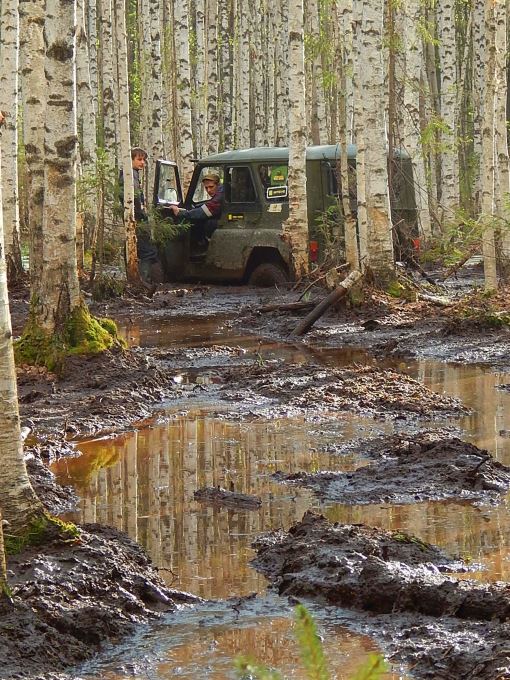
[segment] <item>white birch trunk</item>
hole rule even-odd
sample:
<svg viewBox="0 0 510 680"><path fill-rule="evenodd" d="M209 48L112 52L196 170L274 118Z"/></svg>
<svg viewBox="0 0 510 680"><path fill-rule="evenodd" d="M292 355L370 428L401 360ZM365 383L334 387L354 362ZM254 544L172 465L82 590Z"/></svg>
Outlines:
<svg viewBox="0 0 510 680"><path fill-rule="evenodd" d="M304 23L303 0L289 0L289 100L290 104L289 117L289 169L288 176L289 198L289 216L284 225L284 237L290 245L293 274L297 280L308 274L308 225L306 183L306 149L307 139L305 105L305 71L303 27Z"/></svg>
<svg viewBox="0 0 510 680"><path fill-rule="evenodd" d="M309 99L311 107L310 116L310 121L311 139L313 144L321 144L325 143L327 138L326 123L326 117L323 82L322 62L321 53L323 48L319 15L319 5L318 0L309 0L306 4L306 15L312 46L312 52L309 65L311 87Z"/></svg>
<svg viewBox="0 0 510 680"><path fill-rule="evenodd" d="M17 169L18 151L18 69L19 37L18 0L2 0L1 7L0 79L0 111L7 113L3 135L3 155L2 159L4 238L9 278L15 280L22 272L19 230L19 202Z"/></svg>
<svg viewBox="0 0 510 680"><path fill-rule="evenodd" d="M124 220L126 247L126 275L129 282L136 284L140 282L138 267L136 233L136 226L134 214L134 192L133 175L131 155L129 107L128 62L125 11L125 0L115 0L115 45L118 62L118 88L119 92L118 107L118 112L120 124L119 131L122 165L124 181Z"/></svg>
<svg viewBox="0 0 510 680"><path fill-rule="evenodd" d="M219 100L219 149L226 149L233 148L234 144L233 119L233 94L234 88L233 65L233 54L231 42L227 37L232 34L231 17L231 4L230 0L219 0L219 17L220 31L219 36L220 40L219 51L219 85L220 89Z"/></svg>
<svg viewBox="0 0 510 680"><path fill-rule="evenodd" d="M366 212L368 263L377 280L384 284L394 277L394 263L392 230L388 184L387 157L387 136L384 116L387 106L388 95L385 86L385 78L382 60L383 36L383 19L384 5L383 0L360 0L361 17L356 56L356 71L358 92L362 93L357 109L356 137L358 146L357 164L360 162L360 145L362 166L364 177L359 173L357 183L359 204L358 219L360 207ZM373 102L379 103L374 107Z"/></svg>
<svg viewBox="0 0 510 680"><path fill-rule="evenodd" d="M193 170L193 150L191 108L190 69L188 11L188 3L182 0L174 0L174 24L175 28L173 35L175 46L175 62L177 66L177 85L176 89L177 111L177 135L180 166L182 173L183 188L186 189L189 184Z"/></svg>
<svg viewBox="0 0 510 680"><path fill-rule="evenodd" d="M114 76L115 70L113 54L112 21L112 0L99 0L100 14L100 39L101 61L101 76L102 108L100 112L100 119L102 123L102 145L106 152L109 167L115 167L116 149L116 133L114 87Z"/></svg>
<svg viewBox="0 0 510 680"><path fill-rule="evenodd" d="M43 233L43 265L34 307L37 324L51 336L62 332L70 314L81 304L76 259L76 172L77 132L75 92L75 51L76 5L68 0L46 0L45 42L46 48L45 68L48 97L46 106L44 176L45 191L42 229Z"/></svg>
<svg viewBox="0 0 510 680"><path fill-rule="evenodd" d="M441 137L442 148L441 157L441 207L440 218L442 222L453 219L460 202L459 165L457 142L458 128L456 43L455 20L455 0L442 0L436 7L439 44L441 119L447 130Z"/></svg>
<svg viewBox="0 0 510 680"><path fill-rule="evenodd" d="M161 20L159 0L149 0L150 28L150 55L149 84L148 88L149 94L147 103L150 113L150 123L148 129L148 151L149 155L148 174L148 186L150 191L154 185L155 169L157 159L163 156L162 99L163 84L162 71L161 36Z"/></svg>
<svg viewBox="0 0 510 680"><path fill-rule="evenodd" d="M504 0L497 0L494 5L495 19L495 75L496 79L495 88L495 140L497 164L496 169L496 187L495 191L496 203L496 211L499 216L503 217L507 208L510 195L510 179L508 145L507 121L506 112L508 92L507 74L507 26L508 18ZM510 259L510 229L506 226L501 233L502 254L505 259Z"/></svg>
<svg viewBox="0 0 510 680"><path fill-rule="evenodd" d="M289 117L290 105L288 83L288 78L287 78L289 66L288 42L285 37L288 32L288 3L283 1L276 12L275 38L276 50L275 83L276 121L276 127L275 146L281 146L289 143Z"/></svg>
<svg viewBox="0 0 510 680"><path fill-rule="evenodd" d="M5 255L2 207L2 179L0 173L0 402L2 406L0 413L0 502L2 517L9 522L9 534L20 534L37 514L42 514L43 509L31 486L25 464L20 428L17 392L16 374L12 341L12 332L7 289L7 265ZM5 574L0 569L0 580Z"/></svg>
<svg viewBox="0 0 510 680"><path fill-rule="evenodd" d="M236 97L237 107L237 124L236 143L239 148L245 148L250 146L250 72L250 0L239 0L238 9L239 31L237 57L238 79L239 90Z"/></svg>
<svg viewBox="0 0 510 680"><path fill-rule="evenodd" d="M480 165L482 140L482 120L483 110L482 94L484 89L486 45L484 9L484 2L478 1L473 4L472 35L472 44L477 45L477 49L473 49L472 60L473 104L473 152L475 167L473 194L473 208L476 215L481 209L481 169Z"/></svg>
<svg viewBox="0 0 510 680"><path fill-rule="evenodd" d="M420 99L423 91L422 75L424 66L422 39L418 32L419 21L422 17L422 6L420 0L408 0L403 12L402 23L405 60L405 69L403 75L404 103L403 138L403 147L410 155L413 167L413 176L420 233L426 243L431 237L432 231L428 201L427 175L424 154L421 141Z"/></svg>
<svg viewBox="0 0 510 680"><path fill-rule="evenodd" d="M19 0L20 20L20 69L22 85L24 142L27 166L29 204L28 208L30 237L29 246L30 278L33 291L41 279L43 236L42 238L42 223L44 196L44 124L46 101L46 81L44 72L45 56L44 34L45 0Z"/></svg>
<svg viewBox="0 0 510 680"><path fill-rule="evenodd" d="M481 204L482 210L482 224L484 228L482 238L482 250L483 254L485 286L486 290L497 289L497 283L495 237L494 230L495 196L494 192L495 186L496 161L495 156L495 92L496 43L495 36L496 32L494 10L499 0L485 0L485 24L486 44L485 85L483 96L482 141L482 153L480 166L482 170L482 178L481 182L482 192Z"/></svg>
<svg viewBox="0 0 510 680"><path fill-rule="evenodd" d="M97 44L98 40L97 23L97 0L86 0L85 11L86 31L88 39L89 73L91 90L93 101L93 107L96 112L98 111L98 53Z"/></svg>
<svg viewBox="0 0 510 680"><path fill-rule="evenodd" d="M256 146L260 146L264 145L265 137L264 96L264 68L268 66L268 55L262 51L262 24L264 8L262 4L257 7L252 4L252 19L251 23L252 29L251 67L253 100L253 133L251 142Z"/></svg>
<svg viewBox="0 0 510 680"><path fill-rule="evenodd" d="M84 0L77 0L77 15L78 23L76 41L76 63L77 97L78 125L81 135L81 161L84 172L92 173L95 169L96 155L96 112L91 83L89 67L90 61L86 28L87 23L85 13L85 5Z"/></svg>
<svg viewBox="0 0 510 680"><path fill-rule="evenodd" d="M195 137L194 142L197 155L205 155L206 142L205 137L205 132L207 128L207 94L206 81L207 77L206 42L205 36L206 30L205 20L206 12L206 0L195 0L195 29L196 51L196 61L194 69L194 86L192 94L192 107L195 118Z"/></svg>
<svg viewBox="0 0 510 680"><path fill-rule="evenodd" d="M207 28L206 36L207 52L207 117L207 126L205 152L209 153L216 153L219 149L219 128L218 105L219 101L218 92L218 27L219 5L218 0L207 0L207 18L206 22Z"/></svg>

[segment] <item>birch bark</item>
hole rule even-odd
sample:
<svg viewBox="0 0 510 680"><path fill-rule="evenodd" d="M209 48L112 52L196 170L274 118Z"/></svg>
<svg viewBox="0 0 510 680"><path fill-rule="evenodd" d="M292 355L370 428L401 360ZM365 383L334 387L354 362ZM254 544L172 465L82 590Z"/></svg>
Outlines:
<svg viewBox="0 0 510 680"><path fill-rule="evenodd" d="M17 395L17 388L7 287L7 264L5 255L2 207L1 178L0 173L0 402L3 406L0 410L0 503L2 517L9 522L9 532L15 535L22 533L36 516L42 514L43 509L30 483L23 454L23 448L21 436ZM5 574L4 570L0 570L0 582Z"/></svg>
<svg viewBox="0 0 510 680"><path fill-rule="evenodd" d="M46 83L44 70L45 50L43 30L46 4L45 0L19 0L20 20L20 62L21 70L24 138L28 183L29 259L31 287L33 291L41 277L42 259L42 221L44 198L44 122L46 102Z"/></svg>
<svg viewBox="0 0 510 680"><path fill-rule="evenodd" d="M182 169L184 190L187 188L193 171L193 150L191 108L190 65L188 12L188 3L182 0L174 0L174 21L175 29L173 35L175 46L175 62L177 66L177 85L176 89L177 113L176 122L179 158L179 164Z"/></svg>
<svg viewBox="0 0 510 680"><path fill-rule="evenodd" d="M486 46L485 79L485 86L483 94L483 101L481 162L482 176L481 183L482 193L481 200L483 232L482 237L482 247L484 267L485 289L489 290L497 288L496 256L494 226L495 202L495 175L496 171L494 134L495 130L495 102L496 32L494 11L500 0L485 0L485 24Z"/></svg>
<svg viewBox="0 0 510 680"><path fill-rule="evenodd" d="M436 7L439 43L440 75L440 92L441 114L442 121L446 129L442 134L441 167L441 208L440 217L441 221L452 219L459 206L460 198L458 147L458 113L456 47L455 14L455 0L442 0Z"/></svg>
<svg viewBox="0 0 510 680"><path fill-rule="evenodd" d="M357 42L356 69L358 92L364 94L360 97L356 111L357 116L356 135L358 149L357 164L358 218L361 210L363 221L366 214L368 263L377 280L384 284L394 278L394 263L392 230L388 188L387 155L387 136L385 126L385 116L387 97L382 59L383 41L383 20L384 4L383 0L360 0L359 5L359 33ZM363 252L360 242L361 256Z"/></svg>
<svg viewBox="0 0 510 680"><path fill-rule="evenodd" d="M219 5L218 0L207 0L207 13L206 22L207 30L206 34L207 54L207 125L205 149L207 153L216 153L219 149L219 131L218 108L219 97L218 96L218 27Z"/></svg>
<svg viewBox="0 0 510 680"><path fill-rule="evenodd" d="M140 280L138 269L136 226L134 214L134 187L131 154L129 108L128 64L126 22L125 15L126 8L124 0L115 0L115 46L118 57L118 84L119 94L118 105L120 126L119 131L122 164L124 183L124 219L126 250L126 272L127 280L134 284L139 284Z"/></svg>
<svg viewBox="0 0 510 680"><path fill-rule="evenodd" d="M162 72L161 31L160 0L149 0L150 36L150 64L148 90L149 94L147 103L150 113L150 122L148 130L148 150L149 154L148 175L148 186L150 190L154 185L155 168L157 159L163 156L162 100L163 83Z"/></svg>
<svg viewBox="0 0 510 680"><path fill-rule="evenodd" d="M238 84L239 88L236 99L237 105L237 125L236 142L239 148L245 148L250 146L250 72L250 0L239 0L238 9L239 32L237 56L238 80Z"/></svg>
<svg viewBox="0 0 510 680"><path fill-rule="evenodd" d="M283 226L284 237L290 245L292 266L294 277L299 279L308 273L308 225L306 183L306 149L307 139L305 105L305 69L303 28L304 23L303 0L289 0L289 101L290 105L289 116L289 167L288 178L289 200L289 216Z"/></svg>
<svg viewBox="0 0 510 680"><path fill-rule="evenodd" d="M81 304L76 259L76 162L77 140L75 94L75 50L76 4L71 0L48 0L46 6L45 38L46 54L45 62L46 84L48 95L45 120L44 195L44 206L42 226L43 254L41 277L33 297L33 309L37 323L50 336L61 333L72 311Z"/></svg>
<svg viewBox="0 0 510 680"><path fill-rule="evenodd" d="M100 119L102 126L102 145L106 153L108 166L114 169L116 154L116 138L114 92L114 71L115 73L113 54L112 21L112 0L99 0L100 5L100 33L101 71L101 102Z"/></svg>
<svg viewBox="0 0 510 680"><path fill-rule="evenodd" d="M422 40L418 32L419 23L422 16L421 0L408 0L403 12L402 20L403 38L403 46L405 57L405 69L403 75L404 116L403 125L403 147L410 155L413 167L413 176L420 232L425 242L431 238L432 234L428 197L426 167L421 138L420 98L423 92L422 76L424 65Z"/></svg>
<svg viewBox="0 0 510 680"><path fill-rule="evenodd" d="M7 113L3 135L3 155L2 159L4 236L9 280L14 281L22 272L22 268L19 233L19 201L17 168L18 152L18 70L19 36L18 0L2 0L1 7L0 78L0 110Z"/></svg>

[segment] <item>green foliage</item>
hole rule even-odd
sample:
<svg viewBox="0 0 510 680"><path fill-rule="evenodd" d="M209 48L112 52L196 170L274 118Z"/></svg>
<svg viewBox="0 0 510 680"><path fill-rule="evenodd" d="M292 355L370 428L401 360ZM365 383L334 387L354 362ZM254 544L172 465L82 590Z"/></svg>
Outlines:
<svg viewBox="0 0 510 680"><path fill-rule="evenodd" d="M56 517L44 512L33 519L30 523L23 535L12 535L4 532L4 542L5 552L7 555L17 554L23 551L26 547L32 546L41 545L50 540L54 540L57 535L60 540L67 542L74 542L79 540L80 535L78 527L74 524L65 522Z"/></svg>
<svg viewBox="0 0 510 680"><path fill-rule="evenodd" d="M386 289L387 293L391 296L397 298L403 299L409 301L416 301L417 295L416 290L407 285L399 280L395 279L389 283Z"/></svg>
<svg viewBox="0 0 510 680"><path fill-rule="evenodd" d="M295 609L295 632L300 652L300 657L306 672L307 680L329 680L330 675L328 670L321 640L317 633L316 626L312 616L303 605L298 605ZM235 662L235 666L239 673L239 677L243 680L283 680L283 676L278 671L270 669L250 657L238 657ZM387 665L381 655L371 654L366 662L357 671L351 680L378 680L387 669Z"/></svg>
<svg viewBox="0 0 510 680"><path fill-rule="evenodd" d="M451 266L455 264L465 257L468 252L481 242L484 228L480 219L474 219L470 217L463 211L459 210L452 221L443 225L443 230L441 235L431 240L425 250L420 253L420 260L424 263L432 263L447 266Z"/></svg>
<svg viewBox="0 0 510 680"><path fill-rule="evenodd" d="M339 205L335 202L315 218L314 227L310 237L319 240L322 264L325 268L339 265L345 261L345 244L343 231L340 227L342 220L339 213Z"/></svg>
<svg viewBox="0 0 510 680"><path fill-rule="evenodd" d="M370 654L366 662L355 674L351 680L377 680L382 674L388 670L387 665L382 657L376 654Z"/></svg>
<svg viewBox="0 0 510 680"><path fill-rule="evenodd" d="M301 659L307 673L308 680L329 680L329 674L323 649L320 638L317 633L316 625L312 617L306 608L302 605L297 605L295 609L295 633L299 646Z"/></svg>

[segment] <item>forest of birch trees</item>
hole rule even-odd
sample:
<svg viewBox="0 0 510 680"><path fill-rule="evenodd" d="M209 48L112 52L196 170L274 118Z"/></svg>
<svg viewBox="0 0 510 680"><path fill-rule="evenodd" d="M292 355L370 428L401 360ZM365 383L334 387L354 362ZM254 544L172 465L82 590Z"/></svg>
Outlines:
<svg viewBox="0 0 510 680"><path fill-rule="evenodd" d="M31 281L43 301L52 296L57 276L64 277L71 308L78 295L76 269L83 265L83 249L100 242L125 238L129 220L116 226L112 186L121 167L128 168L130 145L148 149L147 187L151 187L156 158L176 159L185 187L190 178L195 158L226 149L268 145L287 146L296 151L293 169L307 144L357 144L357 210L360 256L376 270L392 265L393 251L390 199L393 179L385 159L397 148L408 152L413 164L421 246L450 239L469 247L478 242L484 257L486 282L496 288L498 269L510 256L510 233L507 227L510 180L507 138L507 43L509 6L504 0L170 0L1 0L0 107L7 117L2 140L2 184L6 259L11 280L21 272L21 244L29 244Z"/></svg>

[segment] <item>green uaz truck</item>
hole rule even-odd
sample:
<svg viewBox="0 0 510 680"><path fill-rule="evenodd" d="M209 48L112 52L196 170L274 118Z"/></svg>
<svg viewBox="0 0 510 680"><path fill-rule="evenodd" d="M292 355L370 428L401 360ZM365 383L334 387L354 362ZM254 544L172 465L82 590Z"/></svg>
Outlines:
<svg viewBox="0 0 510 680"><path fill-rule="evenodd" d="M193 229L183 230L165 244L161 256L166 279L170 281L245 282L260 286L272 286L290 280L289 247L282 237L282 226L289 213L287 180L289 149L281 146L228 151L208 156L197 161L187 194L183 199L177 166L174 162L159 160L156 168L154 194L154 205L161 218L174 219L170 206L176 203L188 209L198 206L209 198L204 191L201 178L212 171L220 176L224 194L222 214L214 225L212 234L205 243L196 239ZM317 253L316 225L317 217L338 201L337 165L340 152L340 145L308 146L306 154L308 218L312 257L320 259L320 245ZM412 234L416 229L416 208L410 156L401 151L395 151L392 169L393 182L392 215L394 225L400 225L399 234ZM356 147L351 145L347 149L349 170L352 177L350 192L352 209L356 212L355 172Z"/></svg>

